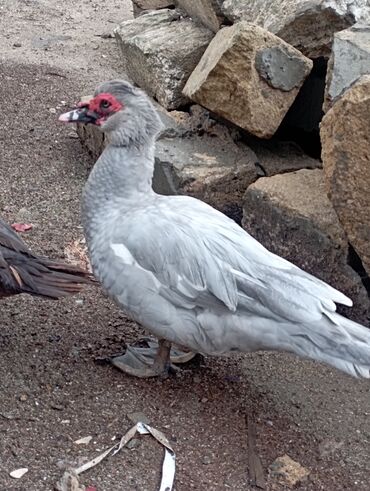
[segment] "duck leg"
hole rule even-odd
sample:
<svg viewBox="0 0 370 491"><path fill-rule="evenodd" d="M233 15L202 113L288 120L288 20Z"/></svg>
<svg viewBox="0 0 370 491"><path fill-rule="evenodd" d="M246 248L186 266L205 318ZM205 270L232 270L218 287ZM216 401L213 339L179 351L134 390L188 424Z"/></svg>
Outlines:
<svg viewBox="0 0 370 491"><path fill-rule="evenodd" d="M171 350L171 343L166 340L162 339L157 342L150 340L145 341L149 347L133 347L128 345L125 354L112 358L111 363L118 368L127 374L141 378L158 377L167 377L170 371L174 372L180 370L171 363L184 363L194 357L195 353L189 352L185 353L176 349Z"/></svg>

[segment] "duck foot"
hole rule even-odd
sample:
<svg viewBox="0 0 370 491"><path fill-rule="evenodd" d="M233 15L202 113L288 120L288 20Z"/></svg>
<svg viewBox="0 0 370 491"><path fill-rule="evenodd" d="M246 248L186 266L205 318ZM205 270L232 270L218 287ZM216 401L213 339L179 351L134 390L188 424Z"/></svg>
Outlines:
<svg viewBox="0 0 370 491"><path fill-rule="evenodd" d="M135 347L128 345L125 354L111 358L111 363L122 371L130 375L142 378L157 377L166 378L171 373L176 373L180 369L172 364L175 363L185 363L193 358L195 354L191 352L185 352L175 347L171 349L171 342L162 339L157 342L150 339L145 339L146 347Z"/></svg>

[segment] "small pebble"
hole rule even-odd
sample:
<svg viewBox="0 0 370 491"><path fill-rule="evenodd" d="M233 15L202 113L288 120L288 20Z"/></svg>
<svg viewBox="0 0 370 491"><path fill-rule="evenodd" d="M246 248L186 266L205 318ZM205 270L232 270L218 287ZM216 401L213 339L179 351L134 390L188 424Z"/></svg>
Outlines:
<svg viewBox="0 0 370 491"><path fill-rule="evenodd" d="M79 445L84 444L89 444L92 439L92 436L86 436L88 437L84 437L79 439L75 441L74 442L74 443Z"/></svg>
<svg viewBox="0 0 370 491"><path fill-rule="evenodd" d="M202 459L202 463L205 465L208 465L212 463L212 460L210 456L208 455L204 455Z"/></svg>
<svg viewBox="0 0 370 491"><path fill-rule="evenodd" d="M10 476L15 479L19 479L25 475L28 471L28 468L20 468L15 470L14 470L9 473Z"/></svg>
<svg viewBox="0 0 370 491"><path fill-rule="evenodd" d="M126 444L126 447L131 450L132 449L134 449L140 446L141 441L139 439L133 438Z"/></svg>

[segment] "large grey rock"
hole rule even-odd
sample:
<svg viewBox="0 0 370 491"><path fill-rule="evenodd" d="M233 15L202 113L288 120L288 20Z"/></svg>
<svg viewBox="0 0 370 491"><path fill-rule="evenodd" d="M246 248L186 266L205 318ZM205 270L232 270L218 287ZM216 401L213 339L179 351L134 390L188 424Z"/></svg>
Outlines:
<svg viewBox="0 0 370 491"><path fill-rule="evenodd" d="M287 259L308 272L322 279L342 291L354 300L354 308L345 310L351 318L367 324L370 311L369 298L359 276L347 263L348 251L347 237L341 226L337 216L326 193L323 171L317 168L316 170L304 170L260 179L249 187L246 193L243 214L243 227L271 251Z"/></svg>
<svg viewBox="0 0 370 491"><path fill-rule="evenodd" d="M370 74L370 26L356 25L348 29L342 31L335 34L332 50L328 65L324 110L327 111L335 100L358 79L361 75Z"/></svg>
<svg viewBox="0 0 370 491"><path fill-rule="evenodd" d="M147 12L149 10L155 10L172 7L174 6L174 0L132 0L134 17L136 17L142 14Z"/></svg>
<svg viewBox="0 0 370 491"><path fill-rule="evenodd" d="M177 0L177 5L186 11L189 16L197 19L203 23L207 27L216 33L220 27L222 20L221 10L222 0Z"/></svg>
<svg viewBox="0 0 370 491"><path fill-rule="evenodd" d="M258 137L269 138L274 134L292 103L312 67L312 62L295 49L274 35L259 27L245 22L241 22L230 27L226 27L217 32L186 84L183 92L186 96Z"/></svg>
<svg viewBox="0 0 370 491"><path fill-rule="evenodd" d="M344 94L332 107L326 114L321 124L322 157L329 196L340 221L348 236L350 242L362 260L366 271L370 276L370 74L364 76L350 88Z"/></svg>
<svg viewBox="0 0 370 491"><path fill-rule="evenodd" d="M359 21L370 23L370 0L242 0L224 0L222 7L222 12L230 21L235 22L242 20L255 23L280 37L298 49L307 56L313 58L321 56L329 57L331 45L334 33L350 26Z"/></svg>
<svg viewBox="0 0 370 491"><path fill-rule="evenodd" d="M174 0L132 0L132 3L142 10L154 10L166 8L173 6L174 6Z"/></svg>
<svg viewBox="0 0 370 491"><path fill-rule="evenodd" d="M181 12L177 10L164 9L156 11L152 11L133 20L125 21L115 29L115 35L121 50L121 57L123 68L128 77L154 97L167 109L174 109L186 103L187 99L181 93L187 79L199 61L202 55L213 36L212 31L195 23L190 19L182 17Z"/></svg>

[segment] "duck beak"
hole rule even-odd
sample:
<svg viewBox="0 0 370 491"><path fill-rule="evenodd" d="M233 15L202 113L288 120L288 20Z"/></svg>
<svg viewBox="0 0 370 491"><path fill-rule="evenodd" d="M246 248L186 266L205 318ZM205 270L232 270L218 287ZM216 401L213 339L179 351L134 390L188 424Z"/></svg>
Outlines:
<svg viewBox="0 0 370 491"><path fill-rule="evenodd" d="M98 114L90 109L90 103L94 97L90 95L82 98L75 109L66 113L60 115L58 119L64 123L71 123L96 124L96 122L99 118Z"/></svg>
<svg viewBox="0 0 370 491"><path fill-rule="evenodd" d="M96 124L96 122L99 118L99 115L95 112L89 109L89 105L87 103L80 106L74 109L59 116L59 121L67 123L71 123Z"/></svg>

